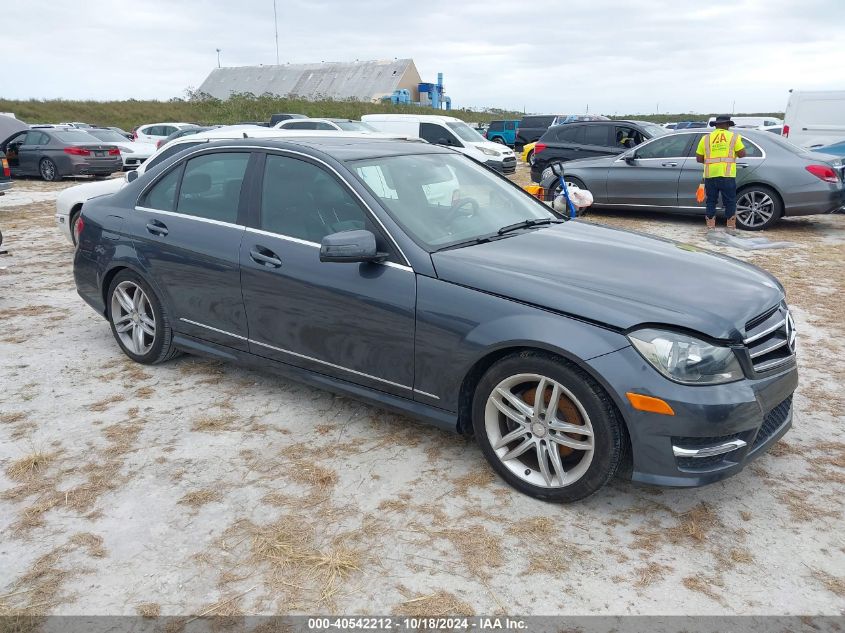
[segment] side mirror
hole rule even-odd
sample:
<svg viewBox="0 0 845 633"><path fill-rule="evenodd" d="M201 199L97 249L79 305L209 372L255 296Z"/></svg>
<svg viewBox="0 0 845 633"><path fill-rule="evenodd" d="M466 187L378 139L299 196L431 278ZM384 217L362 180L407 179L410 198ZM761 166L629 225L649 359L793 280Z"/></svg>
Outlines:
<svg viewBox="0 0 845 633"><path fill-rule="evenodd" d="M388 253L378 252L374 234L366 230L352 230L326 235L322 240L320 248L320 262L346 263L381 262L388 257Z"/></svg>
<svg viewBox="0 0 845 633"><path fill-rule="evenodd" d="M127 182L127 183L131 183L139 177L137 170L131 170L126 173L125 178Z"/></svg>
<svg viewBox="0 0 845 633"><path fill-rule="evenodd" d="M632 165L632 166L637 164L637 157L635 153L630 153L630 154L625 155L624 160L628 165Z"/></svg>

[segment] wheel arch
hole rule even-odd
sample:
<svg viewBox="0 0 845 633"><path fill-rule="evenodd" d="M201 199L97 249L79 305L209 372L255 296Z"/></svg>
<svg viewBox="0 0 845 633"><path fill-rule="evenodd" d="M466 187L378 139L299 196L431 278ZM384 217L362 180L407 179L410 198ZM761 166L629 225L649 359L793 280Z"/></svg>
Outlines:
<svg viewBox="0 0 845 633"><path fill-rule="evenodd" d="M136 274L154 290L159 301L170 311L170 307L166 302L166 298L156 282L139 266L132 262L125 260L119 260L114 262L103 274L100 286L100 292L105 308L104 316L107 317L108 309L108 300L107 293L114 277L122 271L127 270Z"/></svg>

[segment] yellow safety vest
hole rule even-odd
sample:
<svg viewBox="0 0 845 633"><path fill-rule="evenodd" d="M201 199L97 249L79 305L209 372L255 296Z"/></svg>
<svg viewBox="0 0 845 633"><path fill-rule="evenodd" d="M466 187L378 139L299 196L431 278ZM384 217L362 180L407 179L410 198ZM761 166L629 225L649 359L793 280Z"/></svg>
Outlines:
<svg viewBox="0 0 845 633"><path fill-rule="evenodd" d="M704 178L719 177L736 177L736 145L739 138L738 134L725 130L718 129L704 137Z"/></svg>

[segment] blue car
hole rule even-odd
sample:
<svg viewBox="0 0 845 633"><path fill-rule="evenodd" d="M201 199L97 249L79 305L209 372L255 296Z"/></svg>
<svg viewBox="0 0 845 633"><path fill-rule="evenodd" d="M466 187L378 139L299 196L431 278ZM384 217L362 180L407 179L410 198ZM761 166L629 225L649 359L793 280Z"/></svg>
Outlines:
<svg viewBox="0 0 845 633"><path fill-rule="evenodd" d="M560 217L504 177L449 148L419 142L325 137L292 140L251 138L203 143L161 162L115 194L87 200L79 222L73 273L79 294L109 325L120 350L133 361L153 366L184 352L247 364L369 401L475 438L495 472L520 491L544 501L573 502L600 490L616 473L651 485L696 486L734 475L790 429L797 378L794 326L781 285L769 274L746 263L665 240Z"/></svg>
<svg viewBox="0 0 845 633"><path fill-rule="evenodd" d="M515 142L517 130L519 126L519 120L495 120L490 123L485 135L487 140L513 147Z"/></svg>
<svg viewBox="0 0 845 633"><path fill-rule="evenodd" d="M814 152L827 154L845 157L845 141L841 141L830 145L818 148L813 149Z"/></svg>

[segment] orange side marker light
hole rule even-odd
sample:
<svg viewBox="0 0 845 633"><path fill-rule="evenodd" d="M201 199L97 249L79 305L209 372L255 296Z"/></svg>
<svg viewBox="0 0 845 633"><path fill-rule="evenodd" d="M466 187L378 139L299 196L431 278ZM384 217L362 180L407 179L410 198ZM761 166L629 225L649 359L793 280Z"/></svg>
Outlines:
<svg viewBox="0 0 845 633"><path fill-rule="evenodd" d="M638 410L672 416L675 415L674 411L668 403L661 399L649 396L627 392L626 396L634 408Z"/></svg>

